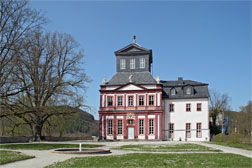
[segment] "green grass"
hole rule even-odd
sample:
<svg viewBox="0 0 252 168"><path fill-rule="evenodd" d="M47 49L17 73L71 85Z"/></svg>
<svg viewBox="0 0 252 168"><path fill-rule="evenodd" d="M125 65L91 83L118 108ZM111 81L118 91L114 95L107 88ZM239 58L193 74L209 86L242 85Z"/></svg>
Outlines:
<svg viewBox="0 0 252 168"><path fill-rule="evenodd" d="M12 151L0 150L0 165L8 163L17 161L22 160L28 159L30 158L34 158L34 156L30 156L19 153L21 152Z"/></svg>
<svg viewBox="0 0 252 168"><path fill-rule="evenodd" d="M252 151L252 144L247 144L239 143L225 142L209 142L213 144L221 145L225 146L238 148Z"/></svg>
<svg viewBox="0 0 252 168"><path fill-rule="evenodd" d="M188 152L188 151L192 152L207 151L219 152L222 150L219 150L203 146L194 144L179 144L177 145L126 145L115 148L111 148L114 149L128 150L139 151L158 152Z"/></svg>
<svg viewBox="0 0 252 168"><path fill-rule="evenodd" d="M9 149L19 149L36 150L48 150L58 148L79 148L79 144L68 144L52 143L31 143L29 144L10 144L0 145L0 148ZM92 148L104 146L104 145L87 144L82 144L82 148Z"/></svg>
<svg viewBox="0 0 252 168"><path fill-rule="evenodd" d="M82 167L111 168L116 168L120 167L124 168L145 167L150 167L148 168L157 167L164 167L181 168L185 167L202 168L202 167L207 168L215 168L219 167L234 168L251 167L252 159L244 156L232 154L221 153L213 154L206 153L202 154L131 154L112 156L85 157L79 158L74 158L67 160L63 162L59 162L51 165L45 168L78 168Z"/></svg>

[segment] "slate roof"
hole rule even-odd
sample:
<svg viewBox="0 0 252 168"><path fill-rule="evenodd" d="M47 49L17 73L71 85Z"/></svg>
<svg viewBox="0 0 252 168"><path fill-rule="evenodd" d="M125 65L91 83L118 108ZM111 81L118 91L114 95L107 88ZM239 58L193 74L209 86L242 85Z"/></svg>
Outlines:
<svg viewBox="0 0 252 168"><path fill-rule="evenodd" d="M161 81L161 82L163 86L163 98L175 99L190 98L208 98L209 96L208 88L208 84L190 80L186 80L180 79L181 80L171 81ZM188 95L185 93L185 89L189 86L192 90L192 94ZM171 90L174 89L176 90L176 94L175 95L171 95Z"/></svg>
<svg viewBox="0 0 252 168"><path fill-rule="evenodd" d="M118 72L105 84L108 85L123 85L129 83L129 77L131 74L133 75L132 80L133 83L138 84L157 84L156 80L153 77L150 72L146 71L144 72Z"/></svg>

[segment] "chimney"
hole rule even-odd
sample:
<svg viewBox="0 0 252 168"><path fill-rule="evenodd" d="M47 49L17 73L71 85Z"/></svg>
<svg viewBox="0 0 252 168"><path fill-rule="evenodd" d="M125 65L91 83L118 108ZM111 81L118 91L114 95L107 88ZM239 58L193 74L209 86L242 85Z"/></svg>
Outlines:
<svg viewBox="0 0 252 168"><path fill-rule="evenodd" d="M178 77L178 83L179 85L183 85L183 77Z"/></svg>

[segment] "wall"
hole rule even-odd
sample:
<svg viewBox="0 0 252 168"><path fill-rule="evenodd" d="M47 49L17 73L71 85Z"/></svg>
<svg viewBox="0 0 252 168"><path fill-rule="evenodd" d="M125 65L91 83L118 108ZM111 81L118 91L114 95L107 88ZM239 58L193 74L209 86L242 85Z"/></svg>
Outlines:
<svg viewBox="0 0 252 168"><path fill-rule="evenodd" d="M174 123L174 136L173 140L175 141L179 141L180 139L183 141L187 140L188 141L209 141L210 137L209 132L210 134L209 127L209 114L208 99L206 98L203 98L199 99L163 99L163 106L164 114L163 119L164 117L163 126L163 134L164 140L172 140L168 138L168 132L169 123ZM186 123L191 123L191 138L185 138L185 131ZM201 123L202 130L202 134L201 138L196 138L196 123ZM198 103L202 103L202 111L200 112L196 111L196 104ZM191 112L186 112L186 105L187 103L191 103ZM169 112L169 104L174 104L174 112Z"/></svg>

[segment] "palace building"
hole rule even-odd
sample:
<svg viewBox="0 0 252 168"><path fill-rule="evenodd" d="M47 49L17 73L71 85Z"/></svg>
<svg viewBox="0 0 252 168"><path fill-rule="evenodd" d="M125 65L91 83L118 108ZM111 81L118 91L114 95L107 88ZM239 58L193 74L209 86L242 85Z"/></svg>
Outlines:
<svg viewBox="0 0 252 168"><path fill-rule="evenodd" d="M153 57L151 49L144 48L137 44L134 39L133 43L115 52L116 60L116 74L109 80L104 79L100 89L99 129L99 133L100 139L107 140L154 140L189 141L209 141L210 133L209 129L208 88L208 84L198 82L190 80L185 80L181 77L174 81L169 81L161 80L158 76L155 80L151 73L151 68Z"/></svg>

